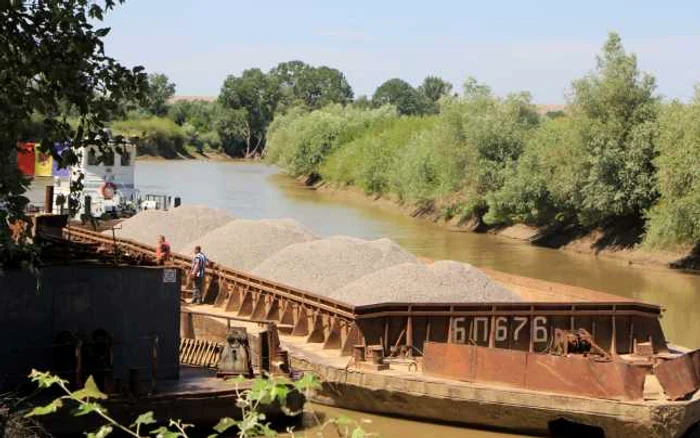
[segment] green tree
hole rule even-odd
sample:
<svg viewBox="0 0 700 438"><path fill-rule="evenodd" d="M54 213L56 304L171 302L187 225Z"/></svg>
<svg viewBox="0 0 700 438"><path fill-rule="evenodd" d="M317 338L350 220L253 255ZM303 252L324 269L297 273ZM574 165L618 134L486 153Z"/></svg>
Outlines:
<svg viewBox="0 0 700 438"><path fill-rule="evenodd" d="M597 67L594 72L574 82L571 105L572 116L578 120L577 126L587 150L582 186L583 201L579 216L582 223L589 225L603 224L608 219L624 217L641 217L657 198L654 163L655 147L657 136L658 97L654 96L655 82L654 77L639 72L636 56L625 52L619 35L611 32L597 60Z"/></svg>
<svg viewBox="0 0 700 438"><path fill-rule="evenodd" d="M240 77L232 75L228 76L224 82L218 100L224 108L236 111L235 120L242 122L237 130L245 148L242 155L247 158L251 157L261 152L265 142L267 128L273 118L280 96L280 90L276 80L264 73L259 68L244 70Z"/></svg>
<svg viewBox="0 0 700 438"><path fill-rule="evenodd" d="M29 183L19 172L12 157L17 153L16 145L22 130L32 122L32 116L41 120L44 130L41 140L42 148L50 153L65 166L75 163L77 158L76 152L85 144L104 144L106 137L101 134L106 120L123 109L123 101L140 101L144 96L147 80L142 67L128 69L104 53L103 40L110 29L98 27L106 11L113 8L116 1L39 0L30 2L13 1L0 2L0 78L0 145L0 190L0 268L31 262L35 252L27 245L26 236L11 238L10 226L20 225L25 219L23 211L29 200L23 196ZM70 153L59 156L53 146L58 141L71 143ZM70 112L78 117L73 127L69 124L67 116ZM71 207L76 208L77 198L72 198ZM74 188L80 188L79 182Z"/></svg>
<svg viewBox="0 0 700 438"><path fill-rule="evenodd" d="M338 70L324 66L314 67L297 60L280 63L270 71L270 76L275 79L280 89L280 108L287 108L298 105L302 105L309 110L314 110L333 103L346 104L353 100L353 91L343 73Z"/></svg>
<svg viewBox="0 0 700 438"><path fill-rule="evenodd" d="M418 91L430 102L430 112L437 113L439 109L437 104L440 99L445 96L449 96L453 87L450 83L436 76L429 76L424 79L422 84L418 87Z"/></svg>
<svg viewBox="0 0 700 438"><path fill-rule="evenodd" d="M370 99L365 95L361 95L356 98L353 103L354 106L361 109L368 109L372 107L372 103Z"/></svg>
<svg viewBox="0 0 700 438"><path fill-rule="evenodd" d="M372 101L375 106L392 105L396 107L399 114L406 115L420 115L429 112L429 105L426 98L409 84L405 81L398 78L388 80L378 87L373 96Z"/></svg>
<svg viewBox="0 0 700 438"><path fill-rule="evenodd" d="M659 153L656 163L658 170L658 189L660 196L658 203L650 210L646 238L647 242L656 246L671 246L681 244L691 244L700 242L700 86L697 86L694 100L688 106L675 101L663 109L660 119Z"/></svg>
<svg viewBox="0 0 700 438"><path fill-rule="evenodd" d="M304 83L304 78L312 67L299 60L292 61L282 62L270 70L269 74L276 82L280 92L279 101L280 107L284 109L296 106L304 105L303 92Z"/></svg>
<svg viewBox="0 0 700 438"><path fill-rule="evenodd" d="M566 117L559 117L554 119L546 119L527 142L524 151L517 162L510 162L506 170L503 188L488 195L488 213L484 219L490 224L523 223L536 226L575 222L583 201L581 189L587 151L576 125L577 120Z"/></svg>
<svg viewBox="0 0 700 438"><path fill-rule="evenodd" d="M157 116L165 116L168 112L169 107L168 102L175 94L176 90L176 84L169 82L168 77L164 74L158 73L148 74L148 92L147 97L146 110L150 113Z"/></svg>

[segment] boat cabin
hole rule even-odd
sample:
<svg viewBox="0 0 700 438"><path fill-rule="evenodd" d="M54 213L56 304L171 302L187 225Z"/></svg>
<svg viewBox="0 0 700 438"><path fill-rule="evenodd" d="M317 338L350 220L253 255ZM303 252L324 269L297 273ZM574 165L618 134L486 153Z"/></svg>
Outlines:
<svg viewBox="0 0 700 438"><path fill-rule="evenodd" d="M137 191L135 187L135 166L136 148L133 143L111 143L105 147L89 146L83 149L78 165L71 169L69 178L55 177L55 213L67 208L67 202L70 192L70 182L77 180L80 174L84 175L80 210L78 215L89 214L95 217L101 217L106 214L112 214L116 216L128 211L135 211L137 204Z"/></svg>

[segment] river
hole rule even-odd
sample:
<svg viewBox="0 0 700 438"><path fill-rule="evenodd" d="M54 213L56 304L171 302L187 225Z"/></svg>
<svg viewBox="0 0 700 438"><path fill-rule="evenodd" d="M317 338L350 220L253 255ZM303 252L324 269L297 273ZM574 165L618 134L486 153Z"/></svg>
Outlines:
<svg viewBox="0 0 700 438"><path fill-rule="evenodd" d="M203 204L224 209L237 217L249 219L268 218L294 218L321 236L346 235L367 239L389 237L417 255L434 259L453 259L510 273L599 290L660 305L665 311L662 322L667 338L673 343L693 348L700 346L700 277L655 267L632 265L625 262L537 247L504 237L468 232L455 232L426 221L411 218L393 209L340 193L321 193L304 187L272 167L255 163L188 161L138 161L136 168L136 184L142 193L159 193L180 196L185 204ZM428 436L489 438L503 435L485 432L369 416L375 421L366 428L386 436ZM353 418L368 417L367 415L345 412ZM318 408L332 414L340 411Z"/></svg>

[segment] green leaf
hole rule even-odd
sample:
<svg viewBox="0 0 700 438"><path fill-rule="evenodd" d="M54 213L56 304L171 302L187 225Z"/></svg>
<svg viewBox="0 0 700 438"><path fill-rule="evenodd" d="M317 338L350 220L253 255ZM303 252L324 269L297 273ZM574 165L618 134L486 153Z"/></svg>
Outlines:
<svg viewBox="0 0 700 438"><path fill-rule="evenodd" d="M337 418L333 421L338 425L341 426L348 426L353 424L355 422L350 418L346 416L342 415Z"/></svg>
<svg viewBox="0 0 700 438"><path fill-rule="evenodd" d="M272 398L280 401L280 402L284 402L290 391L288 387L285 385L276 385L272 388L271 392L271 396Z"/></svg>
<svg viewBox="0 0 700 438"><path fill-rule="evenodd" d="M42 416L57 412L56 411L63 406L63 402L59 397L50 403L44 406L36 407L24 417Z"/></svg>
<svg viewBox="0 0 700 438"><path fill-rule="evenodd" d="M78 416L83 416L95 412L102 411L103 409L98 403L90 402L85 402L80 404L73 415Z"/></svg>
<svg viewBox="0 0 700 438"><path fill-rule="evenodd" d="M101 399L107 399L107 395L101 392L97 386L92 376L90 376L85 383L84 388L73 393L72 396L77 399L84 400L88 398Z"/></svg>
<svg viewBox="0 0 700 438"><path fill-rule="evenodd" d="M232 418L226 417L225 418L221 418L217 425L213 428L214 430L220 434L224 432L233 426L237 425L237 421L233 420Z"/></svg>
<svg viewBox="0 0 700 438"><path fill-rule="evenodd" d="M321 385L320 381L316 375L309 373L304 373L301 379L294 382L294 386L298 391L303 392L307 390L311 390L320 389Z"/></svg>
<svg viewBox="0 0 700 438"><path fill-rule="evenodd" d="M110 434L113 430L113 429L111 425L103 425L98 431L90 433L87 434L87 438L103 438Z"/></svg>
<svg viewBox="0 0 700 438"><path fill-rule="evenodd" d="M40 388L47 388L52 386L55 384L67 384L68 382L59 378L59 377L47 372L43 372L33 369L29 376L32 381L37 383Z"/></svg>
<svg viewBox="0 0 700 438"><path fill-rule="evenodd" d="M365 431L362 429L358 427L359 428L356 428L352 431L351 438L363 438L367 435Z"/></svg>
<svg viewBox="0 0 700 438"><path fill-rule="evenodd" d="M180 438L181 434L177 432L170 431L167 427L163 426L159 428L152 431L151 430L151 434L155 436L157 438Z"/></svg>
<svg viewBox="0 0 700 438"><path fill-rule="evenodd" d="M156 421L153 416L153 412L152 411L148 411L148 412L142 414L137 417L137 418L131 426L132 427L140 426L141 425L147 425L155 423Z"/></svg>

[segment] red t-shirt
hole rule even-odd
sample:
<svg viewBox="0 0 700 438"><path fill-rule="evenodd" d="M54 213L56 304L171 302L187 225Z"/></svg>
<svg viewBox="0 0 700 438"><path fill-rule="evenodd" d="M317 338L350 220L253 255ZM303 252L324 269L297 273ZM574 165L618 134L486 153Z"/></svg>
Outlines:
<svg viewBox="0 0 700 438"><path fill-rule="evenodd" d="M156 257L164 261L168 260L170 257L170 251L171 253L170 244L166 241L158 245L156 249Z"/></svg>

